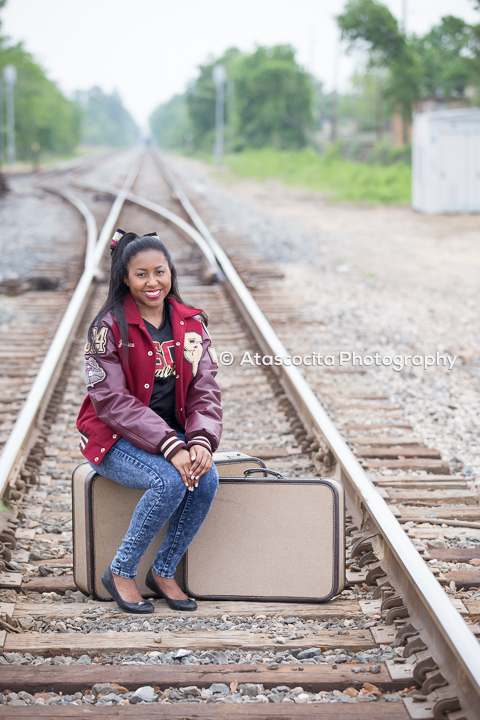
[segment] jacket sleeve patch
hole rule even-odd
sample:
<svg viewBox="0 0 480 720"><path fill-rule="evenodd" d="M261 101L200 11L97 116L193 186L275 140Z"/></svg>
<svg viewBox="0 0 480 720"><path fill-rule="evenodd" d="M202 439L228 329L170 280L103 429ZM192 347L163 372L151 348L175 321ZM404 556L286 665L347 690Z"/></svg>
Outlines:
<svg viewBox="0 0 480 720"><path fill-rule="evenodd" d="M209 346L208 349L208 351L210 355L213 362L214 363L218 365L218 359L217 354L213 346Z"/></svg>
<svg viewBox="0 0 480 720"><path fill-rule="evenodd" d="M87 342L85 349L85 354L105 354L107 341L108 328L106 327L101 328L99 332L98 328L94 327L92 333L93 337L93 341L91 343Z"/></svg>
<svg viewBox="0 0 480 720"><path fill-rule="evenodd" d="M97 384L103 381L106 377L106 373L104 369L100 366L94 358L90 357L85 360L85 380L87 387L92 387Z"/></svg>
<svg viewBox="0 0 480 720"><path fill-rule="evenodd" d="M202 346L203 340L200 334L194 331L189 331L185 333L184 348L184 357L188 362L192 364L192 374L194 378L197 373L199 364L202 354Z"/></svg>

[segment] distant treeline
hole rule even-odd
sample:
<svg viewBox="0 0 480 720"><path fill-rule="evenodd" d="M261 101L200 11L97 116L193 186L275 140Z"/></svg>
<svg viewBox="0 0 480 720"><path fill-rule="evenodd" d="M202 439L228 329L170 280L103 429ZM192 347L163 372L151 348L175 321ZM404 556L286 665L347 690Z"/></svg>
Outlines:
<svg viewBox="0 0 480 720"><path fill-rule="evenodd" d="M76 102L80 114L81 142L88 145L95 145L117 147L127 146L135 143L139 140L140 134L139 128L130 114L123 106L120 96L115 92L109 95L104 93L99 87L95 87L88 91L84 91L76 93Z"/></svg>
<svg viewBox="0 0 480 720"><path fill-rule="evenodd" d="M199 76L185 94L175 96L168 102L159 106L153 113L150 119L151 130L158 144L167 148L191 147L195 149L210 150L214 141L215 127L215 98L216 90L213 78L213 67L218 64L223 64L227 72L225 95L225 131L227 150L238 150L247 146L259 148L269 144L278 149L294 149L306 146L313 119L314 94L311 78L296 62L294 49L288 45L277 45L271 48L259 47L251 54L243 54L236 48L231 48L221 57L201 66Z"/></svg>
<svg viewBox="0 0 480 720"><path fill-rule="evenodd" d="M319 130L327 119L334 127L327 140L335 140L337 127L355 126L357 133L372 133L379 142L390 127L392 113L400 113L407 126L416 104L428 98L438 107L450 103L479 104L480 66L480 25L470 25L461 18L446 16L424 36L406 35L387 6L375 0L348 0L336 19L343 39L343 52L360 46L364 52L353 76L351 93L323 93L323 86L297 64L293 47L286 45L259 47L254 53L246 54L235 48L199 67L199 74L185 92L158 106L150 118L151 131L160 147L211 152L215 133L215 86L212 75L214 65L225 65L228 79L225 90L225 137L227 152L268 146L278 149L298 149L311 144L318 145ZM472 1L480 10L480 0ZM324 74L332 74L330 66Z"/></svg>
<svg viewBox="0 0 480 720"><path fill-rule="evenodd" d="M48 80L40 66L34 62L31 55L23 48L22 44L9 45L7 38L0 37L0 73L3 73L3 68L8 65L15 65L17 72L17 78L14 88L16 153L19 159L30 158L36 147L36 142L43 149L58 153L68 153L78 142L80 134L80 116L77 107L63 96L55 84Z"/></svg>
<svg viewBox="0 0 480 720"><path fill-rule="evenodd" d="M67 99L53 82L48 79L44 71L24 48L22 43L12 44L7 37L0 36L0 79L3 75L3 67L14 64L18 73L14 91L16 157L21 160L32 160L45 153L68 154L81 142L93 145L125 146L139 139L139 129L116 93L108 95L98 88L77 94L76 100ZM3 101L0 105L0 119L4 117ZM0 10L5 4L6 0L0 0ZM5 144L0 141L0 154ZM0 132L5 129L0 121ZM6 159L2 156L0 162ZM3 133L0 138L4 140Z"/></svg>

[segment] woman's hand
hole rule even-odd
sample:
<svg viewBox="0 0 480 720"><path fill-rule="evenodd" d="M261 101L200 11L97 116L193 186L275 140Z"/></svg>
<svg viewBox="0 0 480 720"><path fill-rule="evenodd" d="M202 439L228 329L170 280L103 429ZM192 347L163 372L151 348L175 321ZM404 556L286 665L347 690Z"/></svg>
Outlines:
<svg viewBox="0 0 480 720"><path fill-rule="evenodd" d="M212 455L206 448L200 445L193 445L190 449L190 457L191 461L190 476L196 487L198 487L199 478L211 469L212 463Z"/></svg>
<svg viewBox="0 0 480 720"><path fill-rule="evenodd" d="M179 449L172 458L171 462L180 474L183 482L189 490L193 490L195 481L191 473L191 464L190 453L185 449Z"/></svg>

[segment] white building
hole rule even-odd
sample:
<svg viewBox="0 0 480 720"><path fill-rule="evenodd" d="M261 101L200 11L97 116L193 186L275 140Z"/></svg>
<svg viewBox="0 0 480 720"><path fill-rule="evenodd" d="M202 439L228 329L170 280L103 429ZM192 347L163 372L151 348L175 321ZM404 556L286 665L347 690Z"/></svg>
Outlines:
<svg viewBox="0 0 480 720"><path fill-rule="evenodd" d="M463 108L420 113L415 113L413 117L412 140L412 206L416 210L428 213L445 213L480 212L480 108Z"/></svg>

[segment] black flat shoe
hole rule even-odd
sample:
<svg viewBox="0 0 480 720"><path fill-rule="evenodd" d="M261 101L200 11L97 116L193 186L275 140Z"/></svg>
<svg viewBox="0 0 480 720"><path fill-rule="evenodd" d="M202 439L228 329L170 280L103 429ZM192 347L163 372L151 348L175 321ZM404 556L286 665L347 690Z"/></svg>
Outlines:
<svg viewBox="0 0 480 720"><path fill-rule="evenodd" d="M112 596L122 610L128 613L154 613L154 605L148 601L143 600L137 603L131 603L122 599L115 585L112 573L109 566L105 571L101 579L101 581L104 587Z"/></svg>
<svg viewBox="0 0 480 720"><path fill-rule="evenodd" d="M179 600L170 598L164 594L154 579L151 568L150 567L145 580L145 585L153 592L165 600L171 609L177 610L188 611L197 609L197 604L194 600L190 598Z"/></svg>

